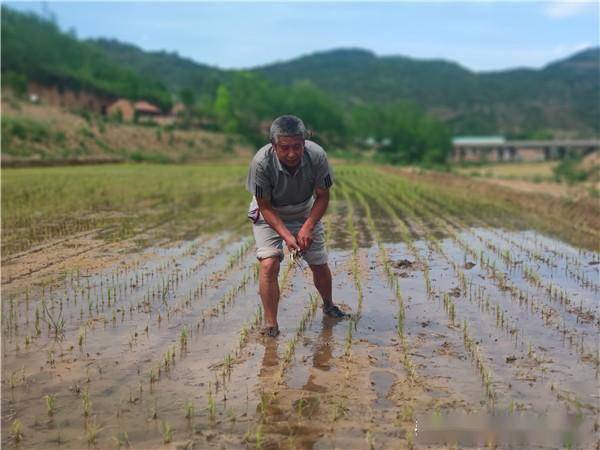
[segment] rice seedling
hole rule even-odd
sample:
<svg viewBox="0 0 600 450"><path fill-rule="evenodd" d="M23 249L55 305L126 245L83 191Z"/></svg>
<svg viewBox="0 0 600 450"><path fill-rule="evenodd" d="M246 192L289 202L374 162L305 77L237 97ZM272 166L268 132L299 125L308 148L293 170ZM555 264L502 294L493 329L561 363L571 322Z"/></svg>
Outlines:
<svg viewBox="0 0 600 450"><path fill-rule="evenodd" d="M348 330L346 336L344 348L344 355L349 358L351 349L352 343L354 325L352 320L350 320L348 326Z"/></svg>
<svg viewBox="0 0 600 450"><path fill-rule="evenodd" d="M375 442L373 434L369 429L366 433L365 439L370 450L374 450L375 448Z"/></svg>
<svg viewBox="0 0 600 450"><path fill-rule="evenodd" d="M48 394L44 396L45 403L48 416L53 416L55 412L56 406L56 398L54 394Z"/></svg>
<svg viewBox="0 0 600 450"><path fill-rule="evenodd" d="M256 448L261 449L264 443L263 425L262 424L258 424L258 425L255 432L255 444Z"/></svg>
<svg viewBox="0 0 600 450"><path fill-rule="evenodd" d="M63 338L64 334L65 322L64 318L62 316L62 306L57 317L55 317L49 309L46 302L42 303L49 328L53 329L54 333L55 339L59 340Z"/></svg>
<svg viewBox="0 0 600 450"><path fill-rule="evenodd" d="M91 409L92 403L90 400L89 396L89 392L87 388L83 391L81 398L82 399L83 413L84 417L89 417L91 413Z"/></svg>
<svg viewBox="0 0 600 450"><path fill-rule="evenodd" d="M23 428L22 423L19 419L15 419L11 424L10 433L15 443L17 443L17 444L22 441L24 435L22 430Z"/></svg>
<svg viewBox="0 0 600 450"><path fill-rule="evenodd" d="M210 421L213 422L215 421L217 412L216 403L212 393L211 387L209 384L208 393L208 408L207 408L209 416Z"/></svg>
<svg viewBox="0 0 600 450"><path fill-rule="evenodd" d="M162 421L161 426L161 433L163 437L163 443L166 444L170 443L172 441L172 437L173 433L172 427L169 422L165 421Z"/></svg>
<svg viewBox="0 0 600 450"><path fill-rule="evenodd" d="M86 329L83 327L82 326L79 330L78 343L79 347L81 348L83 345L85 341L86 337Z"/></svg>
<svg viewBox="0 0 600 450"><path fill-rule="evenodd" d="M184 326L181 331L180 334L180 343L181 351L182 353L187 350L188 340L188 332L187 327Z"/></svg>
<svg viewBox="0 0 600 450"><path fill-rule="evenodd" d="M113 438L117 447L117 449L126 448L132 448L132 446L129 440L128 433L126 432L119 432L116 437Z"/></svg>
<svg viewBox="0 0 600 450"><path fill-rule="evenodd" d="M96 421L96 417L94 417L93 421L89 420L86 424L86 433L87 441L88 445L95 445L96 443L97 438L98 434L103 428L102 428L98 426Z"/></svg>
<svg viewBox="0 0 600 450"><path fill-rule="evenodd" d="M348 412L348 408L346 408L345 403L343 398L339 397L340 398L337 398L332 406L331 411L331 421L335 422L336 421L342 417Z"/></svg>

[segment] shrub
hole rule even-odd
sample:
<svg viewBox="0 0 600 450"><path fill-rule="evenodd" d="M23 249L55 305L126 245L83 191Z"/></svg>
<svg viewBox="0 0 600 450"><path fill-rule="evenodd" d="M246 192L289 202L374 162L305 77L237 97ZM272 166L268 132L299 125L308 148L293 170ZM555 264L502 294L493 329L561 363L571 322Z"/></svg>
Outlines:
<svg viewBox="0 0 600 450"><path fill-rule="evenodd" d="M171 163L172 161L168 156L156 153L146 153L138 151L135 151L129 154L130 159L135 162L143 162L163 164Z"/></svg>
<svg viewBox="0 0 600 450"><path fill-rule="evenodd" d="M563 181L572 184L585 181L589 177L589 172L580 168L579 165L582 159L581 157L575 156L567 156L561 163L554 168L554 176L557 181Z"/></svg>

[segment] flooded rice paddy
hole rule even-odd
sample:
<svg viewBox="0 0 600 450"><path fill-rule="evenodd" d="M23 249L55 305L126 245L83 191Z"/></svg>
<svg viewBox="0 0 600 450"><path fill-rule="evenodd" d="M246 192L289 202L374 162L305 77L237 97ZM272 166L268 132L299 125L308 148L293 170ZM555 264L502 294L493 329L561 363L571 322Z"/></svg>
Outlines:
<svg viewBox="0 0 600 450"><path fill-rule="evenodd" d="M450 205L442 211L435 199L402 190L391 190L375 180L364 182L356 179L336 185L325 221L335 301L352 314L352 319L340 321L323 317L310 270L281 265L280 335L277 339L262 338L257 331L263 317L257 292L257 268L249 224L242 233L220 232L166 246L149 248L99 272L72 270L47 283L2 290L2 445L7 448L297 448L301 449L497 447L506 448L594 448L598 447L599 369L598 331L600 326L598 253L577 248L538 232L493 226L481 217L454 214Z"/></svg>

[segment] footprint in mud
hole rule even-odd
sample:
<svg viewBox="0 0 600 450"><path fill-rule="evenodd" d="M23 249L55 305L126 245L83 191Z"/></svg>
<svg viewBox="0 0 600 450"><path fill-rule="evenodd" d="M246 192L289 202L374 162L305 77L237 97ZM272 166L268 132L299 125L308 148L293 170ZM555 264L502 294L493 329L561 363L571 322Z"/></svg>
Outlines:
<svg viewBox="0 0 600 450"><path fill-rule="evenodd" d="M390 400L388 398L391 389L397 378L396 374L386 371L373 371L370 376L371 384L373 387L377 396L374 406L378 409L395 408L395 404Z"/></svg>

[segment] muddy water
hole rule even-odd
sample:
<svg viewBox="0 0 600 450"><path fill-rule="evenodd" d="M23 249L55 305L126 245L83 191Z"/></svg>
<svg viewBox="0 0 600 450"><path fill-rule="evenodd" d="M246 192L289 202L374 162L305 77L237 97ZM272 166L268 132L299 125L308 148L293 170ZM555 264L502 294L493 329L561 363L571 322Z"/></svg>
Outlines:
<svg viewBox="0 0 600 450"><path fill-rule="evenodd" d="M439 241L440 252L423 238L422 223L409 223L415 252L399 240L399 230L379 217L376 209L375 219L404 302L403 339L398 333L399 300L385 273L378 244L362 209L354 205L358 247L356 254L358 274L353 273L352 235L336 232L330 256L335 301L354 315L352 322L324 318L319 308L310 314L310 297L315 291L309 269L293 269L284 281L285 263L281 271L282 295L279 312L281 335L276 339L264 339L253 329L259 304L252 247L247 239L228 235L212 236L166 248L149 248L142 262L125 262L100 274L67 273L45 286L32 285L26 292L2 290L2 444L8 448L118 448L172 448L188 445L192 448L397 448L420 443L414 426L416 418L460 414L568 414L581 420L587 448L598 439L592 428L598 414L598 329L595 320L583 320L577 307L598 317L599 296L594 286L599 255L581 251L536 233L472 228L459 235L531 298L527 304L510 294L481 263L470 258L456 240L446 236ZM533 285L518 267L512 267L486 243L510 252L512 261L524 261L538 272L541 285ZM550 283L568 293L571 303L557 303L543 287ZM465 325L469 337L476 345L480 363L465 344ZM22 425L20 442L16 444L12 426L17 419ZM492 397L483 381L479 364L489 373ZM349 209L340 199L336 212L343 218ZM449 296L453 305L453 319L443 301ZM414 376L407 372L407 360L414 366ZM301 317L307 317L304 330L299 330ZM57 338L51 321L60 324ZM432 284L428 292L425 268Z"/></svg>

